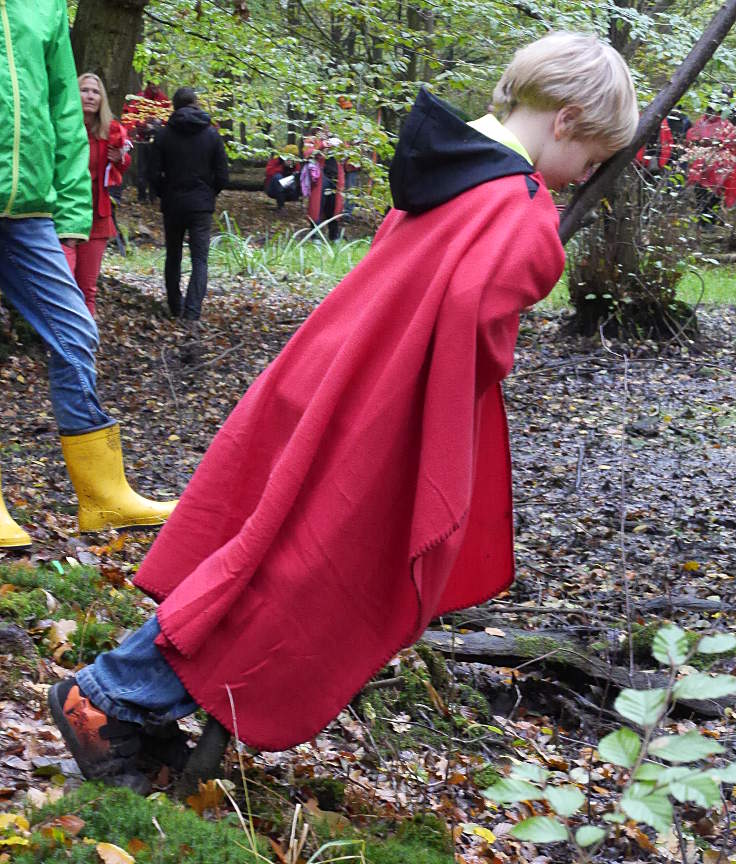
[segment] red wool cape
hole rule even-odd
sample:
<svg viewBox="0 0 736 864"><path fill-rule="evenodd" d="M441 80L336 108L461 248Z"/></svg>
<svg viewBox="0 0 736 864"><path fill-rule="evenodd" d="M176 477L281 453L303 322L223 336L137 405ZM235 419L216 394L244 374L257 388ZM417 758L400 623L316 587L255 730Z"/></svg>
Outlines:
<svg viewBox="0 0 736 864"><path fill-rule="evenodd" d="M564 256L557 232L558 214L539 174L532 175L540 187L533 197L521 174L486 182L419 216L392 210L382 224L369 254L325 299L249 389L220 430L141 567L134 583L160 602L158 647L199 705L239 737L260 750L280 750L314 737L397 651L418 639L433 616L483 601L507 587L514 577L509 445L500 382L512 365L520 311L546 296L561 274Z"/></svg>

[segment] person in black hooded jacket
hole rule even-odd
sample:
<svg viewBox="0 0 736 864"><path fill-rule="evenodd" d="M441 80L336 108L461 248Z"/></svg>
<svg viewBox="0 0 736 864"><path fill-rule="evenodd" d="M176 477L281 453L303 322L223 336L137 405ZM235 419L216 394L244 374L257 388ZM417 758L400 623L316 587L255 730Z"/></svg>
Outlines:
<svg viewBox="0 0 736 864"><path fill-rule="evenodd" d="M161 199L166 245L165 280L168 305L172 315L196 323L200 317L202 304L207 288L207 265L212 217L216 197L228 181L227 158L222 140L212 124L209 115L199 107L195 91L189 87L180 87L173 96L173 112L167 124L156 134L151 155L151 183ZM192 264L191 275L183 307L180 286L183 241L187 231Z"/></svg>

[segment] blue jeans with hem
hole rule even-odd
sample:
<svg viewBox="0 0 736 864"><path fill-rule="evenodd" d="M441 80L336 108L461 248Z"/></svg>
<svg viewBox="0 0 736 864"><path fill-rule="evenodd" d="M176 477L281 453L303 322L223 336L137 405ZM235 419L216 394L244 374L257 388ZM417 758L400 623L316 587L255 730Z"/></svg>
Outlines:
<svg viewBox="0 0 736 864"><path fill-rule="evenodd" d="M62 434L76 434L91 431L110 425L114 422L103 410L97 397L95 359L98 342L97 327L85 304L83 295L70 272L51 219L42 217L16 218L0 217L0 291L42 338L49 350L48 369L51 402L58 427Z"/></svg>
<svg viewBox="0 0 736 864"><path fill-rule="evenodd" d="M155 615L130 636L116 649L99 655L93 663L76 673L77 682L84 695L99 709L109 716L128 722L159 725L176 720L195 711L198 707L153 642L161 631Z"/></svg>

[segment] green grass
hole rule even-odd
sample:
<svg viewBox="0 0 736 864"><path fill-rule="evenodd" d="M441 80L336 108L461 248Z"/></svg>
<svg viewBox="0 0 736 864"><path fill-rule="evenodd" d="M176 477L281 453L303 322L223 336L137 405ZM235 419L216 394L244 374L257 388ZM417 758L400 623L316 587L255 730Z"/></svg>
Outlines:
<svg viewBox="0 0 736 864"><path fill-rule="evenodd" d="M327 239L325 224L292 233L288 231L277 233L262 240L251 235L243 235L236 223L224 212L220 232L212 237L210 259L215 269L233 275L244 275L261 281L267 286L287 282L290 289L306 289L318 294L324 294L337 284L365 255L370 247L370 237L349 241L342 239L332 242Z"/></svg>
<svg viewBox="0 0 736 864"><path fill-rule="evenodd" d="M126 255L122 256L115 250L109 247L104 260L105 264L111 264L120 269L133 271L139 274L158 274L163 273L165 258L165 250L148 244L144 245L137 245L133 243L128 245ZM185 246L183 263L189 269L188 250Z"/></svg>
<svg viewBox="0 0 736 864"><path fill-rule="evenodd" d="M245 276L258 282L267 290L287 287L289 291L322 297L361 261L370 248L371 238L360 238L350 241L343 239L331 242L327 239L325 225L293 232L279 232L265 238L242 234L237 223L224 213L219 229L212 237L209 260L209 271L214 277ZM114 252L109 252L105 264L123 272L127 270L140 274L163 274L165 251L152 247L131 245L125 258ZM184 249L182 273L187 274L191 268L188 250Z"/></svg>
<svg viewBox="0 0 736 864"><path fill-rule="evenodd" d="M210 271L218 277L244 275L262 283L265 289L286 286L291 291L322 297L348 273L368 252L372 238L362 238L351 241L340 240L330 243L321 227L293 232L278 233L263 239L241 233L237 224L224 213L220 232L213 235L210 257ZM678 285L677 298L689 304L700 302L709 305L723 305L736 304L736 266L705 266L686 273ZM164 252L160 249L130 245L126 259L110 252L106 261L118 268L144 274L163 272ZM541 302L540 307L557 310L569 307L566 271L549 296ZM188 254L185 249L183 272L188 270ZM706 287L701 300L702 284L701 276Z"/></svg>
<svg viewBox="0 0 736 864"><path fill-rule="evenodd" d="M696 271L705 283L705 289L702 300L703 303L715 305L725 305L736 304L736 267L730 266L719 266ZM700 278L695 273L687 272L678 286L678 298L690 304L696 303L700 297L702 286Z"/></svg>
<svg viewBox="0 0 736 864"><path fill-rule="evenodd" d="M689 271L683 277L677 287L677 298L691 305L697 303L699 299L703 305L727 305L736 304L736 266L719 266L717 267L702 267L693 272ZM541 308L563 309L569 307L569 300L567 282L567 270L548 297L539 304ZM705 287L704 292L700 277L702 277ZM701 290L703 295L701 300Z"/></svg>

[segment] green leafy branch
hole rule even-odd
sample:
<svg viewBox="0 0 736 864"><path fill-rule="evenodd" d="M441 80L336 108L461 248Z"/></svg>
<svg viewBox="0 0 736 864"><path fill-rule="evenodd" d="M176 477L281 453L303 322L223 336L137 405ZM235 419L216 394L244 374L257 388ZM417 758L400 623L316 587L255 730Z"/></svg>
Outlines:
<svg viewBox="0 0 736 864"><path fill-rule="evenodd" d="M643 731L641 735L628 726L623 726L601 739L597 748L601 759L628 771L628 778L613 810L602 817L603 824L573 824L572 820L585 804L585 796L573 783L559 786L546 785L550 772L536 765L522 764L513 767L509 777L500 780L484 791L484 797L500 805L525 801L545 801L556 816L533 816L518 823L510 832L518 839L540 843L569 842L575 847L577 862L588 862L608 837L613 826L631 819L664 833L677 824L672 802L689 803L708 809L718 806L722 801L721 784L736 784L736 762L717 769L703 765L703 759L725 752L722 745L694 730L681 734L654 735L676 701L688 699L716 699L736 693L736 676L708 674L697 672L678 678L678 674L693 654L717 654L736 649L736 636L726 633L702 637L693 652L689 649L686 633L675 625L668 625L657 631L651 651L658 662L669 669L668 686L646 690L622 689L613 706L617 713Z"/></svg>

